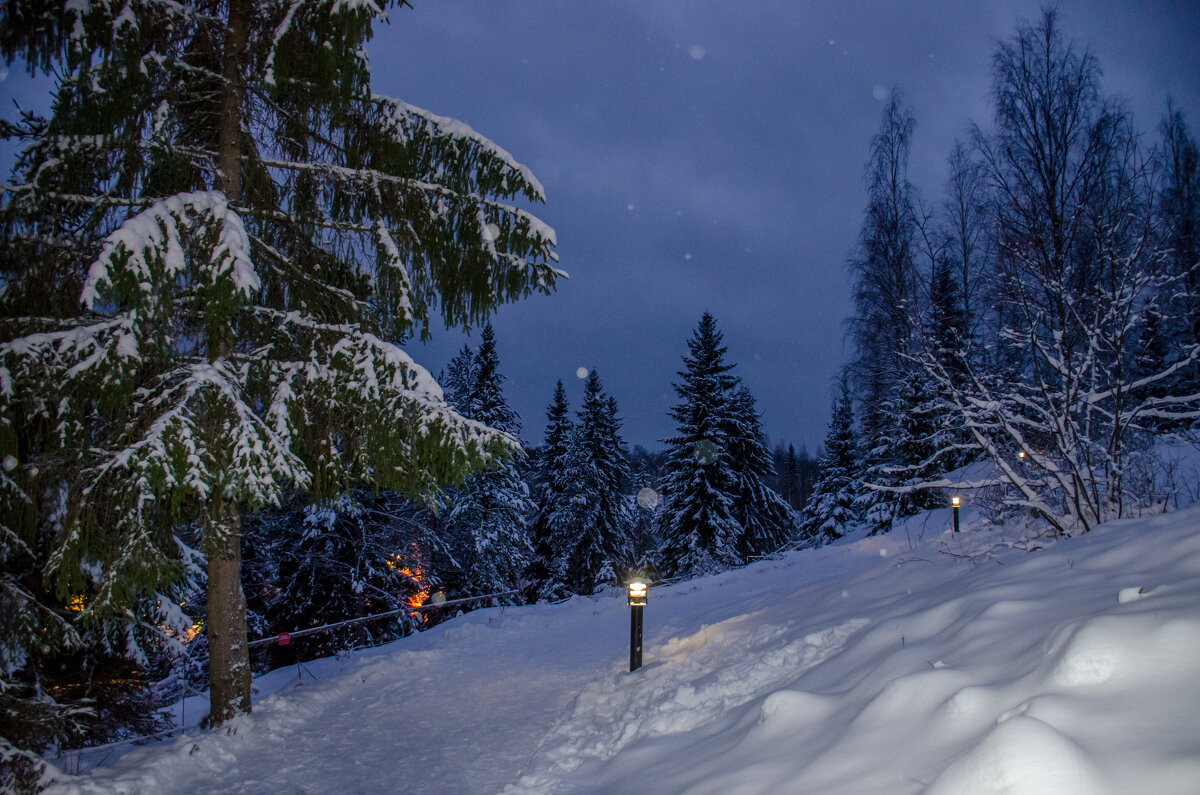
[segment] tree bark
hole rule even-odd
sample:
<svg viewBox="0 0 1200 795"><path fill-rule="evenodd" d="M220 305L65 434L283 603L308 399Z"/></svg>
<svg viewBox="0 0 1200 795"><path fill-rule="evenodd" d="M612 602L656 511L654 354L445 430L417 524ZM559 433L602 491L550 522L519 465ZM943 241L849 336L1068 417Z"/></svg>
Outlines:
<svg viewBox="0 0 1200 795"><path fill-rule="evenodd" d="M241 553L240 519L233 504L224 503L219 510L223 515L209 526L207 605L207 634L210 656L210 726L217 726L236 715L251 712L250 693L251 675L247 642L246 605L240 577Z"/></svg>
<svg viewBox="0 0 1200 795"><path fill-rule="evenodd" d="M238 714L250 712L250 671L246 624L246 606L240 578L241 552L241 525L237 505L225 495L218 494L212 507L213 517L206 529L208 558L207 629L210 657L210 726L217 726ZM223 77L216 186L231 204L240 198L241 157L243 144L241 111L244 93L243 66L247 49L250 5L249 0L230 0L222 69ZM218 356L223 359L233 352L232 340L227 337L215 343Z"/></svg>

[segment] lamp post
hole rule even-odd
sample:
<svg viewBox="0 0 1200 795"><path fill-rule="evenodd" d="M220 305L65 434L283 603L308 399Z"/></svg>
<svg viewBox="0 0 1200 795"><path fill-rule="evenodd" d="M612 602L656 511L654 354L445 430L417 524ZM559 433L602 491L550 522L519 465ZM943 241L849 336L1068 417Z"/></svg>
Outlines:
<svg viewBox="0 0 1200 795"><path fill-rule="evenodd" d="M951 499L953 514L953 532L958 533L960 530L959 516L960 500L959 496L955 496Z"/></svg>
<svg viewBox="0 0 1200 795"><path fill-rule="evenodd" d="M647 604L648 590L648 583L640 578L634 578L627 584L628 594L628 603L631 609L630 660L630 673L636 670L642 666L643 607Z"/></svg>

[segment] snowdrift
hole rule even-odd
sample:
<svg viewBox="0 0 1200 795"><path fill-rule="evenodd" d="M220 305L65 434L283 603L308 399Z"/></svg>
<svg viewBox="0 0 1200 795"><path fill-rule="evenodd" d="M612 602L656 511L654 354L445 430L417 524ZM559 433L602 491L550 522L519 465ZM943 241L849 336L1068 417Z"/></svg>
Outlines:
<svg viewBox="0 0 1200 795"><path fill-rule="evenodd" d="M298 682L295 667L261 677L255 712L224 729L133 751L84 777L60 776L59 792L262 792L645 793L1080 793L1196 793L1200 772L1200 509L1108 524L1085 536L1055 543L984 524L967 508L963 534L947 534L948 510L920 516L886 536L855 540L652 591L645 612L645 667L627 673L628 609L615 592L570 603L478 611L380 649L314 663Z"/></svg>

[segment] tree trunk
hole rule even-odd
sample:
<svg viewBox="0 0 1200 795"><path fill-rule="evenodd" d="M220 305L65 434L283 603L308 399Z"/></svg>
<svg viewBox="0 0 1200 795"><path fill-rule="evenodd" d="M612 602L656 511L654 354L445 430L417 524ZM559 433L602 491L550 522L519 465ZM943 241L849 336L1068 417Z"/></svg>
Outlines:
<svg viewBox="0 0 1200 795"><path fill-rule="evenodd" d="M210 655L210 726L216 726L238 714L251 712L250 691L251 675L247 642L246 605L240 577L241 551L240 519L235 506L226 502L217 510L222 514L208 529L207 635Z"/></svg>
<svg viewBox="0 0 1200 795"><path fill-rule="evenodd" d="M212 509L215 515L207 530L206 546L208 554L207 632L210 656L210 726L216 726L238 714L250 712L250 672L246 625L246 606L240 578L241 552L241 525L237 506L219 494ZM230 0L222 69L223 77L216 186L231 204L238 201L240 194L241 157L243 144L241 108L244 90L243 67L247 47L250 0ZM219 357L226 357L233 352L231 340L213 340Z"/></svg>

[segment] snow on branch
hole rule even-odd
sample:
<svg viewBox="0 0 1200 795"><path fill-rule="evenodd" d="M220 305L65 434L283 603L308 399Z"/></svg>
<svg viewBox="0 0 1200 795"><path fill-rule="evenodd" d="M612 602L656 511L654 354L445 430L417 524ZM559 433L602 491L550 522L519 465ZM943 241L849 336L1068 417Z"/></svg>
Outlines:
<svg viewBox="0 0 1200 795"><path fill-rule="evenodd" d="M155 284L170 283L187 269L188 259L185 255L185 234L212 227L216 237L207 258L192 258L192 262L213 286L222 278L230 279L234 290L249 298L259 289L260 283L251 261L249 240L239 215L231 210L223 194L216 191L182 193L156 201L144 210L126 221L105 239L100 255L90 266L81 297L82 304L92 310L105 286L115 289L121 284L129 282L148 297L155 291Z"/></svg>
<svg viewBox="0 0 1200 795"><path fill-rule="evenodd" d="M432 112L380 94L374 94L373 99L379 106L392 126L393 132L399 140L408 140L414 128L421 128L434 136L469 141L481 152L497 160L508 173L518 179L511 185L506 174L500 187L503 194L510 195L523 190L531 199L545 202L545 189L530 169L517 161L510 153L463 122L455 119L438 115Z"/></svg>

